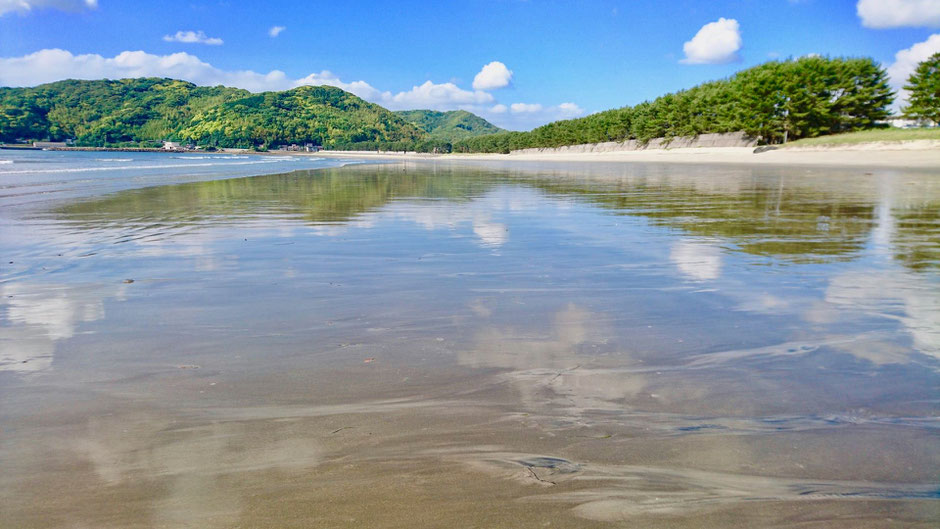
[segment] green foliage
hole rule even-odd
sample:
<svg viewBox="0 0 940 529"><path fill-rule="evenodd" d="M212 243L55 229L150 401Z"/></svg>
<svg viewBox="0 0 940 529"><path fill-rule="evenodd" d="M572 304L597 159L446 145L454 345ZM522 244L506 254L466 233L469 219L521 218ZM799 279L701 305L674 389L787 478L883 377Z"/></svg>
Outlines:
<svg viewBox="0 0 940 529"><path fill-rule="evenodd" d="M92 146L120 145L147 146L165 139L179 139L178 132L182 125L198 112L215 105L250 95L246 90L222 87L200 87L184 81L154 78L89 81L66 80L30 88L0 88L0 141L11 142L18 140L55 140L75 139L77 144Z"/></svg>
<svg viewBox="0 0 940 529"><path fill-rule="evenodd" d="M904 88L910 92L908 105L904 110L904 114L907 118L928 120L934 123L940 123L940 53L937 53L920 63L908 79L908 83Z"/></svg>
<svg viewBox="0 0 940 529"><path fill-rule="evenodd" d="M338 88L327 86L304 86L282 92L265 92L215 106L197 114L179 133L180 138L202 145L221 147L247 147L259 144L271 147L280 145L312 143L333 149L339 146L372 143L383 144L400 142L413 143L424 136L414 126L380 106L372 104Z"/></svg>
<svg viewBox="0 0 940 529"><path fill-rule="evenodd" d="M445 142L452 142L475 136L504 132L504 130L490 123L484 119L469 112L462 110L443 112L428 110L409 110L394 112L396 114L426 133L431 140L441 140Z"/></svg>
<svg viewBox="0 0 940 529"><path fill-rule="evenodd" d="M795 60L771 62L742 71L727 79L707 83L630 107L609 110L581 118L551 123L526 133L510 132L464 139L454 143L454 152L508 152L515 149L555 147L566 145L632 140L643 142L660 137L694 136L699 134L744 131L766 143L781 143L785 138L798 139L871 128L889 115L887 108L894 99L885 71L871 59L806 57Z"/></svg>
<svg viewBox="0 0 940 529"><path fill-rule="evenodd" d="M0 88L0 141L13 142L20 140L74 140L78 146L158 146L161 140L190 141L208 147L266 148L289 143L314 143L330 147L344 145L358 150L360 144L393 145L410 150L428 137L409 123L385 109L334 87L302 87L287 91L255 94L240 89L221 87L200 87L188 82L168 79L143 78L139 79L88 81L69 80L28 88Z"/></svg>

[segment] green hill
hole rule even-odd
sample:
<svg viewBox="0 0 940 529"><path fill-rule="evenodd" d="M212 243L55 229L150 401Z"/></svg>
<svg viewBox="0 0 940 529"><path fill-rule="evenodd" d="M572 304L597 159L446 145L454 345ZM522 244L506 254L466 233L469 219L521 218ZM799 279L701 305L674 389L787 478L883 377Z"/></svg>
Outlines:
<svg viewBox="0 0 940 529"><path fill-rule="evenodd" d="M73 138L79 145L97 146L114 145L139 145L172 138L196 114L219 104L250 96L247 90L222 87L200 87L188 82L156 78L86 81L68 80L27 88L0 87L0 141L13 142L19 139L60 141Z"/></svg>
<svg viewBox="0 0 940 529"><path fill-rule="evenodd" d="M0 87L0 142L14 142L21 140L73 140L79 146L159 146L161 140L183 140L206 146L225 147L273 146L288 143L315 143L331 148L370 149L412 149L429 138L427 134L381 106L369 103L343 90L327 86L305 86L282 92L251 93L245 90L223 87L201 87L184 81L155 78L86 81L68 80L27 88Z"/></svg>
<svg viewBox="0 0 940 529"><path fill-rule="evenodd" d="M428 110L408 110L406 111L395 111L396 114L426 133L430 138L452 142L475 136L505 132L505 130L494 125L482 118L467 111L461 110L444 112Z"/></svg>
<svg viewBox="0 0 940 529"><path fill-rule="evenodd" d="M265 92L215 106L198 113L179 133L180 138L202 145L225 147L244 146L259 142L270 145L310 142L327 147L346 148L362 143L413 143L423 138L424 134L411 124L383 107L367 102L352 94L331 86L303 86L283 92Z"/></svg>

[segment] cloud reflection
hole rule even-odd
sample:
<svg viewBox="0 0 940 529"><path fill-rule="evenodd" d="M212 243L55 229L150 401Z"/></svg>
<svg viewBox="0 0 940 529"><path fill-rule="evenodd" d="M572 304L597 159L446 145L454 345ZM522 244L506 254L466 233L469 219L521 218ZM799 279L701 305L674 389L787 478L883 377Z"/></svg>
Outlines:
<svg viewBox="0 0 940 529"><path fill-rule="evenodd" d="M17 283L11 283L0 286L0 295L3 301L0 310L4 324L0 329L0 371L11 371L21 373L37 372L51 367L53 356L57 342L73 338L79 324L101 320L105 317L104 299L108 297L122 297L123 287L104 291L99 288Z"/></svg>

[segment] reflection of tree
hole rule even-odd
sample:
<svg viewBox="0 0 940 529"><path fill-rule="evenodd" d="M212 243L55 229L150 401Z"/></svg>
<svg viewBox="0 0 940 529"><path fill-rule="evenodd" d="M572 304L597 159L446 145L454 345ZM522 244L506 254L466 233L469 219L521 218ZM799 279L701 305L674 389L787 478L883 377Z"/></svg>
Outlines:
<svg viewBox="0 0 940 529"><path fill-rule="evenodd" d="M815 189L806 185L798 189L788 189L777 179L748 179L728 191L717 188L704 190L690 183L638 178L613 182L594 189L571 185L563 180L534 180L533 184L552 194L575 196L604 208L614 210L616 214L647 217L654 225L680 229L690 234L728 240L744 252L780 258L795 262L814 262L834 259L851 259L864 245L871 231L875 214L875 203L846 194Z"/></svg>
<svg viewBox="0 0 940 529"><path fill-rule="evenodd" d="M56 213L89 228L100 228L100 222L193 224L210 218L222 222L264 215L280 215L296 217L315 223L342 223L362 214L379 209L393 200L411 198L464 201L481 194L494 185L494 180L479 178L479 173L463 171L441 171L430 168L406 169L397 165L361 167L356 166L318 171L298 171L293 173L172 185L120 192L102 199L77 203L59 209Z"/></svg>
<svg viewBox="0 0 940 529"><path fill-rule="evenodd" d="M906 266L916 271L940 268L940 202L925 202L916 206L895 210L891 213L895 216L895 231L892 243L895 257Z"/></svg>
<svg viewBox="0 0 940 529"><path fill-rule="evenodd" d="M470 201L501 184L510 183L535 188L564 200L577 199L621 215L645 217L654 225L712 239L743 252L801 263L854 259L868 242L877 220L878 191L867 180L861 189L848 189L856 175L820 173L817 178L787 177L779 170L761 173L751 169L709 169L660 166L625 169L599 169L583 165L542 170L401 163L397 164L360 166L248 178L192 183L121 192L99 200L82 202L62 208L55 213L81 226L100 228L102 220L124 224L194 224L210 218L217 222L233 222L265 215L281 215L315 223L344 223L400 199L441 199L457 202ZM897 232L892 245L899 261L916 270L936 266L940 260L936 201L923 200L892 210L897 217Z"/></svg>

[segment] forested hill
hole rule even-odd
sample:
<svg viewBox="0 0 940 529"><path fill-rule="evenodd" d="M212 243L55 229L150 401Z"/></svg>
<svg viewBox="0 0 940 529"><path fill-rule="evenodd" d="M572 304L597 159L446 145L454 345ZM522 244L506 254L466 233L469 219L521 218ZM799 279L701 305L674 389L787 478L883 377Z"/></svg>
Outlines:
<svg viewBox="0 0 940 529"><path fill-rule="evenodd" d="M769 62L740 72L729 78L704 84L636 105L602 112L581 118L551 123L528 132L510 132L464 139L454 143L454 152L508 152L515 149L549 147L636 139L642 142L661 137L693 136L705 133L744 131L766 143L780 143L786 135L789 140L871 128L889 115L888 108L894 98L884 68L869 58L841 58L805 57L794 60Z"/></svg>
<svg viewBox="0 0 940 529"><path fill-rule="evenodd" d="M305 86L282 92L251 93L245 90L223 87L201 87L184 81L156 78L85 81L69 80L28 88L0 88L0 142L15 142L22 140L74 140L77 146L103 146L156 147L163 140L183 140L204 146L225 147L268 147L292 143L313 143L330 148L359 149L450 149L449 141L440 140L450 123L476 128L482 120L466 112L455 120L446 119L434 128L435 136L382 107L365 101L340 89L327 86Z"/></svg>
<svg viewBox="0 0 940 529"><path fill-rule="evenodd" d="M135 79L87 81L68 80L27 88L0 87L0 141L13 142L20 139L60 141L73 138L80 145L103 146L107 145L151 143L173 138L194 115L220 104L252 95L246 90L222 87L200 87L188 82L156 78Z"/></svg>
<svg viewBox="0 0 940 529"><path fill-rule="evenodd" d="M365 101L352 94L331 86L304 86L281 92L266 92L223 103L197 113L179 133L180 138L202 145L234 147L256 144L273 145L313 143L327 147L345 147L366 142L389 143L413 143L425 136L416 127L382 107Z"/></svg>
<svg viewBox="0 0 940 529"><path fill-rule="evenodd" d="M505 131L482 118L465 110L460 110L443 112L428 110L409 110L405 111L396 111L395 113L425 132L432 138L451 142L470 137L505 132Z"/></svg>

